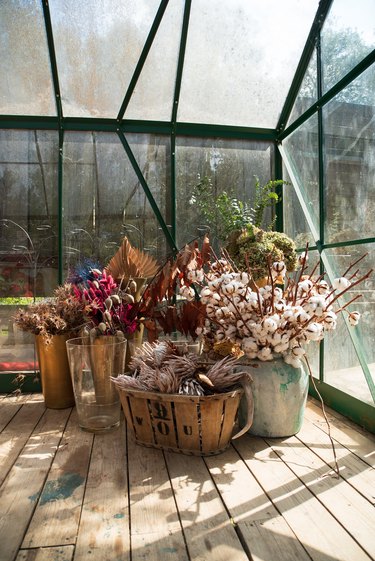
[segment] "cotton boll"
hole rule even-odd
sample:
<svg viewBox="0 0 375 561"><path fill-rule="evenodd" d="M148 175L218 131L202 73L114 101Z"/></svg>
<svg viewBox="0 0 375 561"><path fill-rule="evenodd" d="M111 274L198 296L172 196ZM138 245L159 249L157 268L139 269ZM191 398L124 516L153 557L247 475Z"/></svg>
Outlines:
<svg viewBox="0 0 375 561"><path fill-rule="evenodd" d="M259 350L258 347L257 343L255 339L251 337L247 337L242 340L242 348L245 352L249 352L249 351L253 352L257 352Z"/></svg>
<svg viewBox="0 0 375 561"><path fill-rule="evenodd" d="M249 281L249 277L248 273L244 272L241 272L236 274L236 280L244 285L248 285Z"/></svg>
<svg viewBox="0 0 375 561"><path fill-rule="evenodd" d="M299 291L306 292L306 293L310 291L313 285L312 281L310 279L306 279L304 280L303 280L298 283L298 287Z"/></svg>
<svg viewBox="0 0 375 561"><path fill-rule="evenodd" d="M275 302L279 302L283 297L283 292L281 288L277 287L275 287L274 290L274 300Z"/></svg>
<svg viewBox="0 0 375 561"><path fill-rule="evenodd" d="M322 316L325 310L326 306L326 302L323 296L312 296L308 301L306 304L305 309L310 311L310 313L314 313L317 316Z"/></svg>
<svg viewBox="0 0 375 561"><path fill-rule="evenodd" d="M181 286L180 289L180 294L189 301L190 301L194 300L195 296L195 293L193 288L186 286Z"/></svg>
<svg viewBox="0 0 375 561"><path fill-rule="evenodd" d="M282 313L285 311L286 307L285 301L281 300L280 301L276 303L274 307L277 312Z"/></svg>
<svg viewBox="0 0 375 561"><path fill-rule="evenodd" d="M299 255L298 259L300 263L301 264L306 263L308 260L308 253L306 250Z"/></svg>
<svg viewBox="0 0 375 561"><path fill-rule="evenodd" d="M212 292L208 287L204 287L201 291L200 293L200 297L203 298L210 298L212 296Z"/></svg>
<svg viewBox="0 0 375 561"><path fill-rule="evenodd" d="M268 347L264 347L258 352L257 357L259 360L264 361L269 361L273 359L273 356L270 348Z"/></svg>
<svg viewBox="0 0 375 561"><path fill-rule="evenodd" d="M284 358L284 362L294 367L295 368L300 368L301 366L301 361L297 358L288 353L289 354L285 354L283 358Z"/></svg>
<svg viewBox="0 0 375 561"><path fill-rule="evenodd" d="M276 331L278 326L277 320L276 322L275 319L271 317L270 317L263 319L263 326L264 330L268 333L272 333Z"/></svg>
<svg viewBox="0 0 375 561"><path fill-rule="evenodd" d="M350 286L351 284L349 280L344 277L333 279L332 286L335 290L340 291L344 290Z"/></svg>
<svg viewBox="0 0 375 561"><path fill-rule="evenodd" d="M303 309L296 314L296 319L297 323L302 324L306 323L310 318L311 316Z"/></svg>
<svg viewBox="0 0 375 561"><path fill-rule="evenodd" d="M215 334L215 340L219 342L225 339L225 332L223 331L224 330L218 329Z"/></svg>
<svg viewBox="0 0 375 561"><path fill-rule="evenodd" d="M354 311L349 313L348 320L350 324L350 325L354 326L358 324L361 315L358 311Z"/></svg>
<svg viewBox="0 0 375 561"><path fill-rule="evenodd" d="M274 347L274 351L279 354L280 354L288 350L289 348L289 341L287 342L278 344L275 346Z"/></svg>
<svg viewBox="0 0 375 561"><path fill-rule="evenodd" d="M306 336L307 340L317 341L321 338L322 332L323 329L321 325L315 322L311 322L306 328L304 332Z"/></svg>
<svg viewBox="0 0 375 561"><path fill-rule="evenodd" d="M320 280L315 286L317 293L320 295L326 294L329 290L329 286L327 282L324 280Z"/></svg>
<svg viewBox="0 0 375 561"><path fill-rule="evenodd" d="M323 320L324 324L326 327L334 323L336 324L337 318L337 316L335 312L333 311L329 311L325 313Z"/></svg>
<svg viewBox="0 0 375 561"><path fill-rule="evenodd" d="M299 358L305 355L305 349L298 345L293 345L295 346L291 347L291 354L295 357Z"/></svg>

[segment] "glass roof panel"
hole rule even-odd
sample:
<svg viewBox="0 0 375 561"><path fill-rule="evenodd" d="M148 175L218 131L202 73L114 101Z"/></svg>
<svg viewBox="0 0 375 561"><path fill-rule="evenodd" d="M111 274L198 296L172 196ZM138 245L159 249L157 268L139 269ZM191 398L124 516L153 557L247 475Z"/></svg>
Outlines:
<svg viewBox="0 0 375 561"><path fill-rule="evenodd" d="M316 49L314 49L313 53L304 77L298 94L291 113L288 121L288 125L292 123L317 101L317 56Z"/></svg>
<svg viewBox="0 0 375 561"><path fill-rule="evenodd" d="M322 49L323 93L327 92L334 85L375 48L375 0L335 0L325 22L321 37Z"/></svg>
<svg viewBox="0 0 375 561"><path fill-rule="evenodd" d="M183 15L183 2L170 2L165 12L142 71L125 114L125 118L136 119L164 120L169 121L171 118L175 84Z"/></svg>
<svg viewBox="0 0 375 561"><path fill-rule="evenodd" d="M50 0L50 7L64 115L76 117L99 117L116 118L131 78L159 6L159 0L121 0L102 0L96 3L89 0Z"/></svg>
<svg viewBox="0 0 375 561"><path fill-rule="evenodd" d="M318 5L318 0L309 1L299 0L252 0L231 0L229 12L227 3L214 0L195 0L192 4L178 117L180 121L274 128L277 122L310 30Z"/></svg>
<svg viewBox="0 0 375 561"><path fill-rule="evenodd" d="M0 114L29 115L42 115L47 116L56 115L56 109L55 105L46 35L41 2L37 0L14 0L10 2L1 2L0 33Z"/></svg>

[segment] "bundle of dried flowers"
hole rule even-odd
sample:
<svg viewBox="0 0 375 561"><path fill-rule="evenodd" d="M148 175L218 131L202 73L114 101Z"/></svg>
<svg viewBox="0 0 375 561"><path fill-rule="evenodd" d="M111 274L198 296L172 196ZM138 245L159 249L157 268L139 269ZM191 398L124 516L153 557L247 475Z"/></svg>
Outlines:
<svg viewBox="0 0 375 561"><path fill-rule="evenodd" d="M209 261L211 249L208 237L206 235L199 250L197 241L187 245L174 257L170 258L149 283L144 292L140 304L139 315L148 331L149 341L155 341L161 332L168 335L175 331L182 333L195 339L197 335L196 330L199 326L203 327L205 315L205 306L200 302L198 294L191 288L192 299L195 302L187 302L181 290L182 299L176 298L182 279L187 277L189 271L199 269L205 266Z"/></svg>
<svg viewBox="0 0 375 561"><path fill-rule="evenodd" d="M24 331L30 332L36 335L42 335L48 344L52 335L76 332L83 327L87 320L87 304L76 299L72 292L72 284L66 283L55 289L52 297L30 305L24 309L19 309L15 315L14 320L17 326Z"/></svg>
<svg viewBox="0 0 375 561"><path fill-rule="evenodd" d="M200 300L206 307L206 316L204 328L198 328L199 335L204 339L207 351L213 350L221 354L231 354L264 361L270 361L281 355L285 362L297 368L301 365L300 360L306 353L306 345L313 341L321 341L327 332L336 329L338 314L345 312L348 316L349 324L354 325L358 323L360 316L359 311L349 311L347 307L362 295L357 295L341 307L336 302L350 289L364 281L372 272L372 269L358 279L357 272L351 273L354 267L363 257L350 265L344 276L334 279L332 286L322 276L315 276L317 265L310 274L306 274L308 257L307 250L300 257L300 269L294 278L287 278L285 262L277 261L269 264L268 284L259 288L252 278L251 271L237 271L227 256L211 262L205 271L201 268L190 271L186 278L180 280L186 298L192 298L191 283L201 284ZM285 283L280 287L277 283L281 276Z"/></svg>
<svg viewBox="0 0 375 561"><path fill-rule="evenodd" d="M236 359L228 356L213 364L203 363L198 355L192 354L184 354L169 341L146 343L138 349L136 354L130 363L130 375L120 375L112 381L121 389L133 389L174 394L198 395L202 396L230 391L239 387L245 375L244 373L235 371L238 364Z"/></svg>
<svg viewBox="0 0 375 561"><path fill-rule="evenodd" d="M134 333L138 326L137 317L137 310L134 304L134 298L131 293L136 291L136 284L133 280L129 282L125 290L120 290L111 275L107 274L105 270L91 269L91 276L84 281L73 286L73 290L75 297L80 303L86 307L87 315L87 321L91 324L94 334L99 335L114 335L118 332L127 333Z"/></svg>

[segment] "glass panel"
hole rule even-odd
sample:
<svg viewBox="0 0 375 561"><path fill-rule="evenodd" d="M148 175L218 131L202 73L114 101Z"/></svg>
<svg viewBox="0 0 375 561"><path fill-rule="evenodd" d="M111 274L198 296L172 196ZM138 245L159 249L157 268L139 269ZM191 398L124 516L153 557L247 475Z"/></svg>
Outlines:
<svg viewBox="0 0 375 561"><path fill-rule="evenodd" d="M207 177L211 181L213 193L215 197L224 191L237 197L241 200L252 204L254 196L254 176L258 176L262 185L268 182L272 175L273 148L268 142L260 142L213 139L191 138L177 138L176 149L176 185L177 225L178 247L182 246L207 230L207 221L203 214L199 212L199 206L191 199L193 190L202 178ZM220 216L218 222L210 224L211 240L214 245L218 243L217 235Z"/></svg>
<svg viewBox="0 0 375 561"><path fill-rule="evenodd" d="M325 235L327 243L358 239L375 236L374 218L375 210L375 190L374 186L375 166L375 155L374 151L375 131L375 65L373 65L355 81L350 86L351 93L345 89L323 109L325 141L326 169L327 174L325 200L326 210ZM368 99L370 94L367 90L367 86L370 81L374 84L371 94L372 100ZM354 103L348 102L355 89L357 93ZM363 103L357 103L362 93L367 100ZM343 100L348 96L348 101Z"/></svg>
<svg viewBox="0 0 375 561"><path fill-rule="evenodd" d="M317 63L316 50L315 48L304 77L297 97L288 121L288 126L292 123L310 107L317 101Z"/></svg>
<svg viewBox="0 0 375 561"><path fill-rule="evenodd" d="M36 297L50 295L57 282L57 249L58 223L57 178L58 136L57 132L41 131L0 131L0 309L0 370L29 370L34 368L34 337L23 332L13 324L12 317L20 305L29 303Z"/></svg>
<svg viewBox="0 0 375 561"><path fill-rule="evenodd" d="M359 0L355 2L351 0L335 0L326 21L321 35L323 82L323 94L332 87L366 56L375 48L375 4L373 0Z"/></svg>
<svg viewBox="0 0 375 561"><path fill-rule="evenodd" d="M178 116L180 121L263 127L275 127L303 49L318 5L318 1L302 2L298 0L252 0L231 0L229 14L227 3L214 0L194 0L192 5Z"/></svg>
<svg viewBox="0 0 375 561"><path fill-rule="evenodd" d="M0 114L35 115L56 115L56 110L51 75L47 41L41 2L37 0L14 0L10 2L1 2L0 33Z"/></svg>
<svg viewBox="0 0 375 561"><path fill-rule="evenodd" d="M183 2L179 3L170 3L166 10L140 76L125 114L125 118L136 119L163 120L167 121L171 119L178 58L183 14Z"/></svg>
<svg viewBox="0 0 375 561"><path fill-rule="evenodd" d="M375 279L373 274L368 280L350 290L342 298L341 305L358 295L362 295L360 299L349 306L348 310L352 311L357 310L362 314L359 324L354 327L347 327L341 317L339 322L337 330L330 333L325 339L325 381L334 386L360 399L374 403L372 398L355 350L357 348L367 363L373 382L375 378L375 331L373 327L373 320L375 312ZM335 276L341 276L352 263L368 252L368 256L355 266L352 271L359 270L358 277L366 274L370 268L374 268L375 258L375 244L368 244L330 250L325 252Z"/></svg>
<svg viewBox="0 0 375 561"><path fill-rule="evenodd" d="M292 184L291 185L283 187L283 198L284 232L295 241L297 249L305 249L307 242L311 248L311 246L315 245L314 235L312 234L296 193L295 189ZM290 177L284 165L283 170L283 178L287 181L291 183Z"/></svg>
<svg viewBox="0 0 375 561"><path fill-rule="evenodd" d="M287 160L283 163L290 167L296 182L295 188L299 188L305 208L302 209L303 213L308 215L312 225L313 232L315 239L318 239L319 225L319 178L318 155L318 124L317 115L314 115L283 141L283 147L285 151L285 156Z"/></svg>
<svg viewBox="0 0 375 561"><path fill-rule="evenodd" d="M129 0L125 3L121 0L104 0L100 2L68 0L50 0L49 4L51 12L64 115L71 116L116 117L158 8L160 0Z"/></svg>
<svg viewBox="0 0 375 561"><path fill-rule="evenodd" d="M63 190L65 254L65 265L67 269L86 259L94 259L104 267L116 251L125 235L135 247L149 251L156 257L165 256L165 246L164 235L159 229L159 225L117 135L104 133L69 133L65 135L64 152L64 181ZM151 135L130 135L129 139L133 147L133 151L164 216L165 213L166 171L166 156L167 144L164 138Z"/></svg>

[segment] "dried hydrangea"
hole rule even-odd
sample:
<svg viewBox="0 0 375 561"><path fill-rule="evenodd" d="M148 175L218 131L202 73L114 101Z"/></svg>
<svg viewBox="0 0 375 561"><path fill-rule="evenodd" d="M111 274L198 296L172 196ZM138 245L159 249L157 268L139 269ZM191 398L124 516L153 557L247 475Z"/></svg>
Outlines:
<svg viewBox="0 0 375 561"><path fill-rule="evenodd" d="M55 289L52 297L30 305L26 308L19 309L14 318L16 325L24 331L30 332L36 335L43 335L47 343L50 341L50 336L53 335L77 332L86 323L87 319L86 315L87 311L85 303L79 301L72 293L72 284L66 283Z"/></svg>

